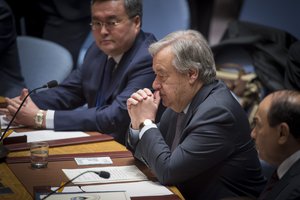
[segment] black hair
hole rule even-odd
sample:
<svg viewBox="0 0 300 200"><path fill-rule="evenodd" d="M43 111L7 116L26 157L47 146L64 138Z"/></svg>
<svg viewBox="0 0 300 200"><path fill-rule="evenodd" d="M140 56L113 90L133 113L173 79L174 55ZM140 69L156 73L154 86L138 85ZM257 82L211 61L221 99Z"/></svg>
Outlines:
<svg viewBox="0 0 300 200"><path fill-rule="evenodd" d="M284 122L288 124L290 131L291 134L296 138L300 138L300 93L299 91L287 90L281 90L283 91L278 91L273 94L272 95L272 102L269 110L268 117L268 121L270 126L273 127L279 124Z"/></svg>

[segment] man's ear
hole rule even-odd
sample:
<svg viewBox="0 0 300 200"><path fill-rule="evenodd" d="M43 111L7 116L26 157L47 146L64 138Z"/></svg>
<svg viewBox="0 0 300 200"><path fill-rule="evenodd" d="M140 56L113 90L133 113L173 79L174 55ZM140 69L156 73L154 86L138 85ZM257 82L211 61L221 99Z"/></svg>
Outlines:
<svg viewBox="0 0 300 200"><path fill-rule="evenodd" d="M189 81L192 85L198 78L199 74L198 70L194 69L190 69L188 73L189 79Z"/></svg>
<svg viewBox="0 0 300 200"><path fill-rule="evenodd" d="M287 123L283 122L284 123L280 123L278 126L279 131L279 135L280 133L278 143L281 144L285 144L288 140L289 135L290 137L290 132L289 127Z"/></svg>
<svg viewBox="0 0 300 200"><path fill-rule="evenodd" d="M138 15L134 17L133 20L136 25L136 27L139 27L140 29L141 25L141 20L140 15L139 17Z"/></svg>

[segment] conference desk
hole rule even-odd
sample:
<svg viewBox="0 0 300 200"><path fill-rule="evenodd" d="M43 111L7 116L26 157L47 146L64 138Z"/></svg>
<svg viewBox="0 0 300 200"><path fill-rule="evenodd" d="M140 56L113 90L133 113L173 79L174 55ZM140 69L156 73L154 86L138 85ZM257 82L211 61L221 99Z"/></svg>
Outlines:
<svg viewBox="0 0 300 200"><path fill-rule="evenodd" d="M63 182L67 182L67 178L59 168L69 167L74 168L78 167L73 158L80 155L88 157L92 155L99 156L111 156L115 166L116 165L136 165L139 169L145 173L150 180L155 180L155 178L147 167L140 162L135 160L125 147L113 140L107 140L109 141L92 142L81 144L74 144L65 146L49 147L49 160L48 167L44 169L33 169L30 167L29 156L29 150L14 151L9 153L7 160L7 162L0 163L0 181L4 187L8 187L12 190L13 194L1 194L0 199L7 200L32 200L34 195L34 186L59 186ZM184 199L175 187L170 187L170 190L175 194L161 198L152 198L155 199ZM100 134L93 132L92 134ZM61 166L63 162L65 166ZM140 200L144 198L136 198Z"/></svg>

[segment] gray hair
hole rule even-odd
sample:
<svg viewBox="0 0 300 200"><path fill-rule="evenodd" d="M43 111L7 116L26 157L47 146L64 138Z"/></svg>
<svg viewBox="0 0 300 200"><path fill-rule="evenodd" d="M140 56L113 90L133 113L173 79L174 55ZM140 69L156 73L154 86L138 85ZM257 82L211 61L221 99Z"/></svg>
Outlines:
<svg viewBox="0 0 300 200"><path fill-rule="evenodd" d="M134 16L139 16L142 22L143 11L143 7L142 0L123 0L125 5L125 10L129 18L136 17ZM91 2L91 6L92 5L96 2L115 1L121 1L119 0L92 0Z"/></svg>
<svg viewBox="0 0 300 200"><path fill-rule="evenodd" d="M188 73L192 69L196 69L199 73L198 79L204 84L210 83L216 79L216 69L213 54L206 40L198 31L192 30L183 30L181 31L177 31L169 34L162 39L150 45L149 49L150 55L154 56L160 51L164 48L170 46L174 56L173 64L176 70L181 73Z"/></svg>

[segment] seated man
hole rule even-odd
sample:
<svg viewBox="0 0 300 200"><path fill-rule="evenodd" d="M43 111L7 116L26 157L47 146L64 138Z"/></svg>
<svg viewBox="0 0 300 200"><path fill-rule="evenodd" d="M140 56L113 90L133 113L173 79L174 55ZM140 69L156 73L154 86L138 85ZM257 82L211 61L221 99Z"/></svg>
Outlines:
<svg viewBox="0 0 300 200"><path fill-rule="evenodd" d="M224 83L216 79L216 70L212 52L203 36L195 30L173 32L159 41L150 45L149 50L153 57L153 67L156 77L153 83L154 93L147 89L139 90L131 95L127 102L128 111L131 119L131 127L127 141L128 148L134 152L134 156L145 163L152 171L163 185L176 185L186 199L205 200L217 200L225 198L244 197L256 198L264 187L265 183L257 153L250 135L250 128L246 114ZM158 125L152 123L156 116L158 106L161 100L166 109Z"/></svg>
<svg viewBox="0 0 300 200"><path fill-rule="evenodd" d="M157 39L151 34L145 33L141 30L142 13L142 4L140 0L93 0L91 6L91 27L96 42L90 47L87 53L82 67L73 71L65 81L55 88L40 92L31 96L21 109L16 118L15 123L21 124L33 127L60 130L70 130L97 131L112 135L118 142L123 143L130 121L126 105L126 101L133 92L141 88L149 87L154 79L154 74L152 70L152 58L148 51L148 46ZM29 91L25 89L19 98L7 99L8 105L7 109L1 112L11 117L15 113L21 101ZM109 58L113 58L115 62L112 66L105 67ZM88 109L74 109L82 106L87 103ZM109 67L113 72L108 71ZM111 76L110 80L106 79Z"/></svg>
<svg viewBox="0 0 300 200"><path fill-rule="evenodd" d="M300 127L300 95L299 91L285 90L281 90L270 94L266 97L264 99L260 104L254 119L255 126L251 134L256 143L260 158L270 164L278 167L274 174L267 184L265 189L258 199L280 200L300 199Z"/></svg>

